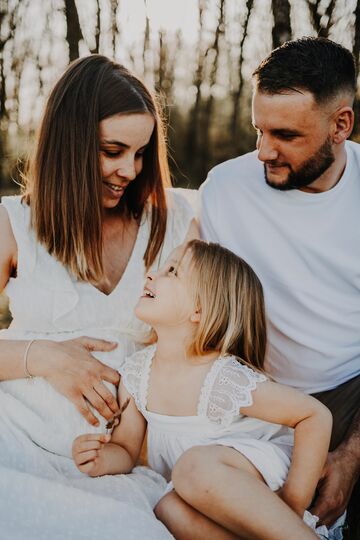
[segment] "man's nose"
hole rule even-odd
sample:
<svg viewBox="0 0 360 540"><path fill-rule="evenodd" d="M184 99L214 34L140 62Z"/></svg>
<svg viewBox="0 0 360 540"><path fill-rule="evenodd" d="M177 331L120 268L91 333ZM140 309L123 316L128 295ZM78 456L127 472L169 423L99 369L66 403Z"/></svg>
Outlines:
<svg viewBox="0 0 360 540"><path fill-rule="evenodd" d="M258 159L264 162L277 160L279 155L278 151L274 143L270 139L270 138L263 135L258 137L257 144L258 155Z"/></svg>

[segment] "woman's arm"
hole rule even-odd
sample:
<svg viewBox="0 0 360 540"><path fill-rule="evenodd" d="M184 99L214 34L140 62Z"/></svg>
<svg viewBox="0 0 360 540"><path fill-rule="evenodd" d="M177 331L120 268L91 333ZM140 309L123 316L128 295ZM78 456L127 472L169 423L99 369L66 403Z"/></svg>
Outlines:
<svg viewBox="0 0 360 540"><path fill-rule="evenodd" d="M295 430L294 446L291 464L287 479L279 494L287 504L291 507L302 517L305 510L311 503L317 484L322 472L327 456L331 433L332 419L330 411L316 399L284 385L268 381L259 384L253 394L253 403L250 407L242 408L242 412L248 416L255 417L270 422L289 426Z"/></svg>
<svg viewBox="0 0 360 540"><path fill-rule="evenodd" d="M112 351L117 345L113 343L84 337L73 340L65 341L59 343L47 340L36 340L31 346L28 352L27 363L28 370L32 375L45 377L54 388L72 401L77 408L90 424L97 425L98 421L89 407L88 402L103 416L108 420L118 409L118 403L107 387L103 383L103 379L117 385L120 377L116 371L106 366L92 356L90 351ZM17 246L6 209L0 204L0 229L1 233L0 250L0 293L4 289L10 277L16 273L17 261ZM29 342L17 340L0 340L0 380L8 380L22 378L26 376L24 368L24 355Z"/></svg>
<svg viewBox="0 0 360 540"><path fill-rule="evenodd" d="M121 381L119 389L119 394L120 408L124 406L126 407L121 416L119 423L114 429L112 435L96 434L88 434L77 437L74 442L72 451L74 460L80 471L92 477L113 474L129 473L135 465L139 457L146 430L146 421L136 407L134 400Z"/></svg>

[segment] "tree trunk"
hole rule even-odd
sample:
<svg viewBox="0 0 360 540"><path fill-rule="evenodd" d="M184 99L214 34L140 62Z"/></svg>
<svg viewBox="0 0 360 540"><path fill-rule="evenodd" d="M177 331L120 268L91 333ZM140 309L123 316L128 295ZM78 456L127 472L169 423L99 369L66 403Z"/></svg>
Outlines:
<svg viewBox="0 0 360 540"><path fill-rule="evenodd" d="M244 22L243 28L243 32L242 37L240 43L240 51L238 63L238 74L239 78L238 85L237 89L233 93L232 97L233 105L233 112L231 122L230 130L232 139L236 147L238 148L239 125L240 105L241 98L243 86L243 81L242 68L244 56L243 55L244 43L248 34L248 26L250 17L254 2L254 0L247 0L246 4L247 12Z"/></svg>
<svg viewBox="0 0 360 540"><path fill-rule="evenodd" d="M97 9L96 14L95 38L95 46L91 51L92 54L98 54L99 52L100 38L101 27L100 29L101 22L100 17L100 9L99 0L96 0L96 5Z"/></svg>
<svg viewBox="0 0 360 540"><path fill-rule="evenodd" d="M83 36L79 20L77 8L74 0L65 0L65 12L67 27L66 39L69 47L69 60L70 62L78 58L79 58L79 41L83 40Z"/></svg>
<svg viewBox="0 0 360 540"><path fill-rule="evenodd" d="M197 50L198 52L197 67L193 79L193 85L196 89L195 102L189 113L188 126L184 151L185 155L185 159L191 163L193 168L193 176L196 177L199 169L198 160L199 162L199 140L200 122L202 99L201 85L204 77L204 59L203 44L204 24L205 4L204 0L198 0L199 25L199 29Z"/></svg>
<svg viewBox="0 0 360 540"><path fill-rule="evenodd" d="M319 34L321 27L321 16L318 11L318 10L321 0L308 0L308 5L312 24L317 34Z"/></svg>
<svg viewBox="0 0 360 540"><path fill-rule="evenodd" d="M211 152L211 142L210 131L213 112L214 101L213 88L216 83L219 59L220 45L220 41L221 37L224 33L224 24L225 0L220 0L219 13L219 17L213 44L206 53L207 57L212 51L213 55L209 80L209 96L205 103L203 114L203 120L201 128L202 136L202 143L200 149L200 166L197 179L201 183L205 178L205 176L209 167Z"/></svg>
<svg viewBox="0 0 360 540"><path fill-rule="evenodd" d="M272 34L273 48L276 48L283 44L286 41L290 40L292 35L291 29L290 10L290 4L288 0L272 0L272 8L274 19L274 25L272 30Z"/></svg>
<svg viewBox="0 0 360 540"><path fill-rule="evenodd" d="M113 53L112 53L114 60L116 57L117 41L118 39L119 31L117 23L117 11L119 8L120 0L111 0L110 6L111 12L111 29L112 43L112 47Z"/></svg>
<svg viewBox="0 0 360 540"><path fill-rule="evenodd" d="M319 36L327 38L328 37L332 21L332 17L334 8L336 3L336 0L331 0L327 8L326 7L325 15L327 19L326 24L326 26L321 26L321 27L318 33Z"/></svg>

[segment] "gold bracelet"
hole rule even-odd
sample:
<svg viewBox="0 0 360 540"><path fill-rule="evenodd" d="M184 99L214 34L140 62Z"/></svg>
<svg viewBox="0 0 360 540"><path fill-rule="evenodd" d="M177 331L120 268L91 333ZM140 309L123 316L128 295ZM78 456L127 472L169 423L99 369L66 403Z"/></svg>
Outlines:
<svg viewBox="0 0 360 540"><path fill-rule="evenodd" d="M24 353L23 362L24 372L26 376L26 378L31 379L33 379L34 378L32 374L29 372L27 364L28 360L28 356L29 350L32 344L33 344L35 340L33 339L34 340L30 340L27 345Z"/></svg>

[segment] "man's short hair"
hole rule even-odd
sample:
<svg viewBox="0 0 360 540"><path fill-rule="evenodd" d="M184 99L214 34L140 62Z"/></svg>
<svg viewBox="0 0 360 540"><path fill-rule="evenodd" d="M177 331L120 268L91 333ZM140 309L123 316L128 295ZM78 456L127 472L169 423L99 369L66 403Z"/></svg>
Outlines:
<svg viewBox="0 0 360 540"><path fill-rule="evenodd" d="M253 76L257 89L262 92L270 94L280 94L289 91L305 90L313 94L316 103L323 103L335 97L344 93L354 98L356 91L356 70L354 57L350 51L342 46L326 38L312 37L306 37L286 42L281 46L272 51L267 58L262 61L258 68L254 71Z"/></svg>

